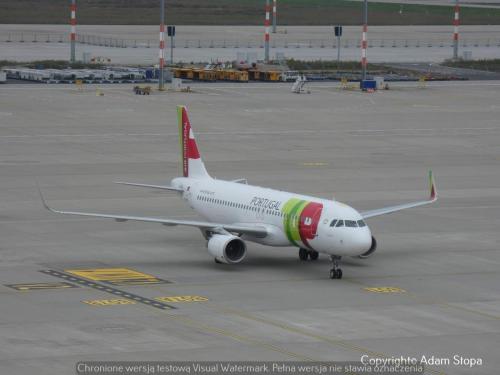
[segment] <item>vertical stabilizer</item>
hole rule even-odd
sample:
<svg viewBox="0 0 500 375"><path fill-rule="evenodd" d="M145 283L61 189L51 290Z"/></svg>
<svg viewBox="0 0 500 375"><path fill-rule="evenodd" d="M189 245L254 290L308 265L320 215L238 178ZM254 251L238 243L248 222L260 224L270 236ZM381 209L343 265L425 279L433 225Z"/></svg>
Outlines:
<svg viewBox="0 0 500 375"><path fill-rule="evenodd" d="M184 106L178 106L177 109L181 155L181 160L183 175L184 177L199 178L210 178L208 173L201 158L195 138L189 120L186 107Z"/></svg>

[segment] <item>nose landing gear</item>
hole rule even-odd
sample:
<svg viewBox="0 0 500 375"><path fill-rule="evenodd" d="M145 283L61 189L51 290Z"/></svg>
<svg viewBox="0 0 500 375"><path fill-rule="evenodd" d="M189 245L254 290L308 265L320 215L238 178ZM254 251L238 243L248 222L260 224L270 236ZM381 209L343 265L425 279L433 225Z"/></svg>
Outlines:
<svg viewBox="0 0 500 375"><path fill-rule="evenodd" d="M317 251L300 248L299 253L299 259L302 261L307 261L309 257L310 259L311 260L317 260L319 256L319 254Z"/></svg>
<svg viewBox="0 0 500 375"><path fill-rule="evenodd" d="M342 277L342 271L339 265L341 258L340 256L331 255L330 258L332 262L332 268L330 271L330 278L333 279L341 279Z"/></svg>

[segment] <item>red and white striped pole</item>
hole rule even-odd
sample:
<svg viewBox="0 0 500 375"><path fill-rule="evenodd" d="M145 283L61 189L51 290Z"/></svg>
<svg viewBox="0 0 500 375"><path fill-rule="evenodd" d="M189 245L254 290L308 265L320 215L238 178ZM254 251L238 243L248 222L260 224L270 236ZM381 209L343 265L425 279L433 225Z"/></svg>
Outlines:
<svg viewBox="0 0 500 375"><path fill-rule="evenodd" d="M70 62L74 64L76 57L76 0L71 0L71 4L70 9L71 13L70 20L70 25L71 29L70 34Z"/></svg>
<svg viewBox="0 0 500 375"><path fill-rule="evenodd" d="M458 0L455 0L454 16L453 25L454 25L453 46L454 48L453 57L455 60L458 59L458 51L459 31L459 7Z"/></svg>
<svg viewBox="0 0 500 375"><path fill-rule="evenodd" d="M159 51L159 90L164 91L164 61L165 53L164 55L165 41L164 37L165 27L164 23L165 11L165 5L164 0L161 0L160 5L160 18Z"/></svg>
<svg viewBox="0 0 500 375"><path fill-rule="evenodd" d="M362 76L362 80L366 80L367 62L367 24L368 7L367 0L364 0L363 23L362 39L361 48L361 54Z"/></svg>
<svg viewBox="0 0 500 375"><path fill-rule="evenodd" d="M266 0L265 15L265 62L268 63L269 61L269 42L270 38L269 34L270 20L270 0Z"/></svg>
<svg viewBox="0 0 500 375"><path fill-rule="evenodd" d="M272 10L273 14L272 33L276 33L277 21L277 0L273 0L273 6Z"/></svg>

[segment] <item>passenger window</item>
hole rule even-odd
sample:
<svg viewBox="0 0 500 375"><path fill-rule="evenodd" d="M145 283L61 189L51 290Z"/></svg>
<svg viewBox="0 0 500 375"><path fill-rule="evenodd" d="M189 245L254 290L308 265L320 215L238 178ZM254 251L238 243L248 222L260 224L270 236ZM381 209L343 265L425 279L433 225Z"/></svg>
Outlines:
<svg viewBox="0 0 500 375"><path fill-rule="evenodd" d="M331 220L333 221L331 222L330 227L334 227L337 222L337 219L333 219L335 220Z"/></svg>
<svg viewBox="0 0 500 375"><path fill-rule="evenodd" d="M343 227L344 225L344 220L338 220L336 226L337 227Z"/></svg>

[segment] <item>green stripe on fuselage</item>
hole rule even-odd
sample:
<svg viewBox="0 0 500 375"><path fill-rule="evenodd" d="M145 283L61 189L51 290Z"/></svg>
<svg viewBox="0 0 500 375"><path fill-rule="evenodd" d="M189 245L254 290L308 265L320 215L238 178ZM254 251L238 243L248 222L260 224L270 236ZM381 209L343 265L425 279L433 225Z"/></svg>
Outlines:
<svg viewBox="0 0 500 375"><path fill-rule="evenodd" d="M299 229L300 219L300 215L305 207L309 202L295 198L293 198L287 201L283 207L283 213L285 214L283 223L286 235L290 242L296 246L301 248L301 245L296 241L301 241Z"/></svg>

